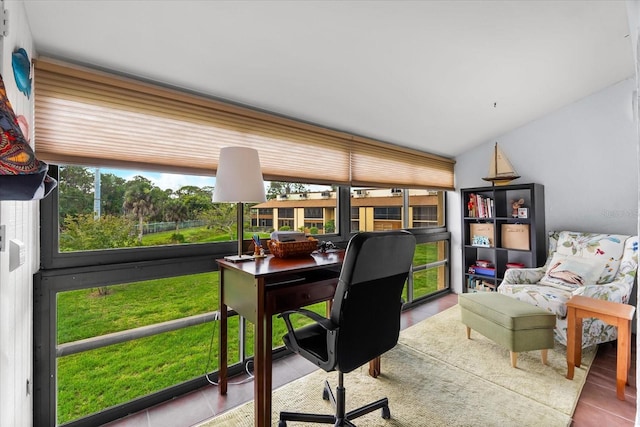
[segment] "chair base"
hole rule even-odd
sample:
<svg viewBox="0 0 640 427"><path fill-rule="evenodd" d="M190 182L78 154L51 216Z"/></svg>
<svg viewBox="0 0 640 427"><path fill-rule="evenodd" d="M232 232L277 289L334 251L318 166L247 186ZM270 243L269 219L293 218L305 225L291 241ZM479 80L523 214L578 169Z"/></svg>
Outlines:
<svg viewBox="0 0 640 427"><path fill-rule="evenodd" d="M308 422L326 424L332 424L336 427L340 427L344 426L351 427L356 427L351 421L361 416L379 409L382 411L382 418L386 419L390 419L390 412L387 398L383 398L361 407L345 413L345 389L342 385L342 374L340 371L340 385L336 388L337 395L337 399L334 395L328 381L324 381L323 400L330 400L336 412L335 415L285 412L281 412L278 427L287 427L287 421Z"/></svg>

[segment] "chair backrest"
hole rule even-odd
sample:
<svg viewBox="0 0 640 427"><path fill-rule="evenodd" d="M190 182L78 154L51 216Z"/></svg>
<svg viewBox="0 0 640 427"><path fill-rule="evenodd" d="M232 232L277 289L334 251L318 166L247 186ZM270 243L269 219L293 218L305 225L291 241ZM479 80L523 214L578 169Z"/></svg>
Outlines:
<svg viewBox="0 0 640 427"><path fill-rule="evenodd" d="M402 305L402 290L411 268L416 242L412 234L406 231L397 230L385 232L362 232L352 237L347 247L330 317L333 322L338 325L337 331L327 337L329 348L336 358L336 368L346 373L356 368L387 351L396 345L400 330L400 317Z"/></svg>
<svg viewBox="0 0 640 427"><path fill-rule="evenodd" d="M606 267L597 283L608 283L629 272L637 270L637 254L638 236L582 232L564 231L551 231L549 235L549 256L545 265L547 266L555 253L565 256L571 256L589 259L603 259L607 262Z"/></svg>

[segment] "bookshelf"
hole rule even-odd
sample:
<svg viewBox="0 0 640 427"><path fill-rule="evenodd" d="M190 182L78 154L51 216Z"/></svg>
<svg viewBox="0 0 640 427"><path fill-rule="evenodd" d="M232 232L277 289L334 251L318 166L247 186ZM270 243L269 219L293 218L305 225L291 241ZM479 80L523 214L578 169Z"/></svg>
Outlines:
<svg viewBox="0 0 640 427"><path fill-rule="evenodd" d="M507 268L519 266L528 268L542 266L546 259L546 233L544 217L544 187L540 183L469 188L461 189L462 208L463 292L495 291L501 282ZM518 212L518 207L514 210L513 202L522 201L519 211L520 216L512 216Z"/></svg>

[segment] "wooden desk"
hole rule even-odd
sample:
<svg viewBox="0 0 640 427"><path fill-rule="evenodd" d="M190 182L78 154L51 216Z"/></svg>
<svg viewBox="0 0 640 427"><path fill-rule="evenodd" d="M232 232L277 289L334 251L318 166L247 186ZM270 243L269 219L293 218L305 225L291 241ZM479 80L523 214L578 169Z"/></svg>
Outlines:
<svg viewBox="0 0 640 427"><path fill-rule="evenodd" d="M219 285L220 319L219 390L222 395L227 394L227 308L230 307L255 325L255 334L254 377L255 427L271 427L272 351L272 316L284 311L332 299L335 293L340 269L344 258L344 250L332 253L318 254L302 258L277 258L270 255L262 259L236 263L226 261L222 259L218 260L220 281Z"/></svg>
<svg viewBox="0 0 640 427"><path fill-rule="evenodd" d="M611 325L616 326L618 330L617 349L616 392L618 400L625 400L624 388L628 381L628 374L631 362L631 322L636 308L631 305L602 300L581 296L573 296L567 303L567 361L568 369L566 379L573 379L575 366L579 367L581 363L582 333L582 318L595 317Z"/></svg>

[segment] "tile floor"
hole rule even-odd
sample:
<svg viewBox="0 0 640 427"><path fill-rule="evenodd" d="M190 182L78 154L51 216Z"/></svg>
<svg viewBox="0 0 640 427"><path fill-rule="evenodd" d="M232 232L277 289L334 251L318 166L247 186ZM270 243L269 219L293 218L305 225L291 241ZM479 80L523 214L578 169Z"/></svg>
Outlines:
<svg viewBox="0 0 640 427"><path fill-rule="evenodd" d="M636 413L635 340L634 336L630 385L626 390L626 401L620 401L616 398L615 387L616 351L615 345L607 344L600 346L595 360L589 373L575 412L572 427L634 426ZM248 382L240 385L230 385L227 396L220 396L215 386L206 387L170 401L105 425L109 427L190 427L234 407L253 399L253 384ZM314 366L297 355L293 355L274 361L273 374L274 389L315 370ZM452 306L457 303L457 295L449 294L403 313L402 327L405 328ZM234 378L230 382L240 382L244 378Z"/></svg>

